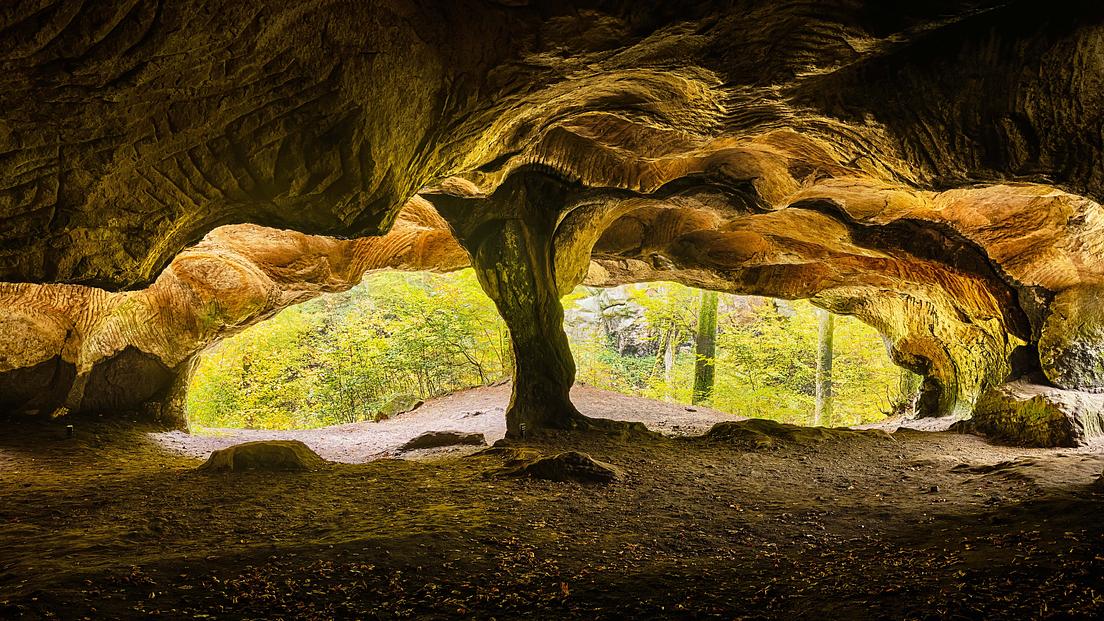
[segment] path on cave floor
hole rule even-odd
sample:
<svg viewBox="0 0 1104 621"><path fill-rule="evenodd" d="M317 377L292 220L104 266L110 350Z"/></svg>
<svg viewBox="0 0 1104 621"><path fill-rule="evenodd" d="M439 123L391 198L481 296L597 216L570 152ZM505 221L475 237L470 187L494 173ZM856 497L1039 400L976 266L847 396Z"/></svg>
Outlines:
<svg viewBox="0 0 1104 621"><path fill-rule="evenodd" d="M417 409L377 423L363 422L315 429L274 431L235 429L210 429L198 434L171 432L155 434L154 438L164 447L190 457L205 458L211 451L254 440L295 439L304 442L327 460L345 463L361 463L374 459L399 456L420 458L448 453L469 453L479 449L470 446L423 450L400 453L396 449L409 440L427 431L454 431L483 433L489 444L504 437L506 429L504 412L510 398L509 383L460 391L428 401ZM669 435L701 435L717 422L740 420L745 418L711 409L632 396L576 384L572 391L573 402L585 414L593 417L642 422L650 429Z"/></svg>

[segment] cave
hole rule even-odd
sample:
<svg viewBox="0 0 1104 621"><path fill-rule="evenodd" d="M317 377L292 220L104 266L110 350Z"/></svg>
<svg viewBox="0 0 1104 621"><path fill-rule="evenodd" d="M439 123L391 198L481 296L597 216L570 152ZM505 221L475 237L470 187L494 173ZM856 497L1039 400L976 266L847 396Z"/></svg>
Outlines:
<svg viewBox="0 0 1104 621"><path fill-rule="evenodd" d="M0 545L0 616L7 618L1010 618L1103 617L1104 327L1104 7L1080 1L815 2L417 1L21 0L0 8ZM367 274L388 270L447 273L469 268L506 329L513 360L497 416L505 438L456 451L417 453L445 442L434 428L411 451L347 463L297 440L263 440L188 453L187 395L201 352L291 306L356 286ZM916 399L890 426L791 426L763 416L686 430L650 429L632 415L659 402L579 390L562 300L578 286L609 287L657 281L809 304L876 329L894 364L920 378Z"/></svg>

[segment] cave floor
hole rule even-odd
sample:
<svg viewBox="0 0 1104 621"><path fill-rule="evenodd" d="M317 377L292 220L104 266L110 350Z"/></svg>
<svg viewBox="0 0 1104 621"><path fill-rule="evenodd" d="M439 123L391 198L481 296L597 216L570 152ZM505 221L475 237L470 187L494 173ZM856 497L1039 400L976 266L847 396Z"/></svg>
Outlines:
<svg viewBox="0 0 1104 621"><path fill-rule="evenodd" d="M463 390L428 401L416 409L378 422L362 422L312 429L287 430L206 429L194 434L174 431L157 434L153 437L171 451L205 459L211 451L250 441L277 439L301 440L326 460L346 463L359 463L385 457L421 458L445 454L470 453L479 448L470 446L446 447L404 453L399 449L404 443L425 432L446 430L483 434L488 444L504 438L506 432L505 411L510 401L511 387L507 382L494 385ZM648 428L662 433L678 435L701 435L718 422L744 419L705 407L687 407L681 404L625 395L584 385L575 385L571 392L572 402L589 416L643 422Z"/></svg>
<svg viewBox="0 0 1104 621"><path fill-rule="evenodd" d="M493 454L333 465L308 473L201 474L197 459L169 451L142 427L81 423L71 440L57 424L21 423L0 430L0 618L609 618L953 618L1102 618L1104 605L1104 494L1096 482L1104 455L1094 450L1037 450L995 446L973 436L901 430L890 436L852 434L820 442L786 442L769 450L689 437L614 438L595 434L555 435L523 443L542 451L581 450L625 469L625 480L606 486L487 477L502 461Z"/></svg>

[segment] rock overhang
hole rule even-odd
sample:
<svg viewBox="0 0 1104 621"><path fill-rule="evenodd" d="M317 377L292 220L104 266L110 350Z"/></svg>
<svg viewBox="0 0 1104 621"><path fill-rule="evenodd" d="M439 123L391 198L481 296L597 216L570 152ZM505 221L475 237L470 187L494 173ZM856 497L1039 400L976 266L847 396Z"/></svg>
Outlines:
<svg viewBox="0 0 1104 621"><path fill-rule="evenodd" d="M207 5L188 21L189 1L88 9L80 3L56 2L32 20L21 5L0 16L14 36L0 55L8 76L0 128L0 212L5 222L0 276L8 280L85 282L120 288L149 284L171 259L174 263L146 290L121 294L71 289L70 310L29 319L44 335L20 369L57 359L90 373L88 360L122 351L118 334L142 332L106 307L175 308L169 288L190 291L173 324L197 327L138 348L174 369L198 345L299 299L358 280L360 264L290 234L279 239L246 227L213 230L195 249L173 256L219 224L245 221L350 237L406 227L399 209L419 190L433 203L462 199L467 214L429 223L410 267L445 269L466 262L450 232L521 216L511 197L530 202L528 227L546 227L555 289L562 293L583 280L604 285L661 278L726 291L805 299L871 323L890 339L895 361L925 374L926 408L933 414L967 414L986 387L1026 373L1071 390L1101 390L1100 322L1102 150L1104 18L1099 8L1058 2L1043 15L1029 3L948 3L887 9L878 3L766 3L627 6L472 2L429 9L397 0L349 7L310 2L294 8L265 2L220 12ZM98 316L92 338L60 337L90 313ZM296 253L327 258L300 263L285 260ZM9 285L21 301L34 285ZM388 256L412 256L392 243Z"/></svg>

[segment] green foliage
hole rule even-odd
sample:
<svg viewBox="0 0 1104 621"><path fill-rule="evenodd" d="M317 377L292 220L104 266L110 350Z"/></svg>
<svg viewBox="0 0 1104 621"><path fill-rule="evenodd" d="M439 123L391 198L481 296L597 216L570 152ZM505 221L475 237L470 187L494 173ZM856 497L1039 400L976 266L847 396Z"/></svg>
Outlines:
<svg viewBox="0 0 1104 621"><path fill-rule="evenodd" d="M697 290L675 283L655 283L646 285L628 285L630 299L644 309L644 315L656 338L662 344L670 339L679 346L693 337L697 322L698 300L700 294Z"/></svg>
<svg viewBox="0 0 1104 621"><path fill-rule="evenodd" d="M747 416L766 418L798 424L811 424L815 395L817 340L817 322L814 307L805 301L792 302L793 317L781 316L769 303L759 306L755 322L737 323L725 317L718 338L717 379L713 405L719 409ZM833 368L834 407L832 425L848 425L879 420L890 407L890 396L896 388L900 372L890 359L881 337L876 330L851 317L840 316L836 319Z"/></svg>
<svg viewBox="0 0 1104 621"><path fill-rule="evenodd" d="M735 414L806 425L812 423L814 404L817 348L817 324L813 305L806 302L788 303L793 313L779 313L773 304L762 299L750 309L734 303L734 296L722 295L718 322L715 387L709 406ZM581 382L632 394L690 404L694 377L694 353L690 343L696 330L697 293L689 288L669 283L634 287L629 296L641 306L659 346L656 357L650 360L650 368L645 374L638 358L618 356L598 337L572 341ZM836 322L833 378L835 396L834 425L849 425L878 420L893 407L902 371L893 364L877 331L851 317L840 316ZM669 381L665 378L663 356L667 337L675 343L675 357ZM637 373L625 373L629 367Z"/></svg>
<svg viewBox="0 0 1104 621"><path fill-rule="evenodd" d="M513 362L506 328L470 270L448 275L389 273L375 274L347 293L322 297L292 308L209 349L202 357L188 394L187 411L193 426L271 429L306 428L374 419L382 406L401 394L423 399L509 377ZM788 305L794 312L780 313L770 301L751 302L723 294L717 320L716 383L709 405L736 414L803 424L811 424L815 386L816 320L812 305L800 301ZM609 390L690 404L694 378L694 341L698 318L699 291L676 284L654 283L625 287L629 304L642 320L638 342L644 342L646 355L619 355L610 336L596 327L573 330L572 348L581 382ZM878 333L851 317L837 318L834 365L835 425L874 421L892 407L902 375L890 361ZM567 308L594 294L596 290L580 288L564 300ZM669 372L664 354L671 347ZM623 318L627 306L616 307Z"/></svg>
<svg viewBox="0 0 1104 621"><path fill-rule="evenodd" d="M465 387L496 381L508 376L512 364L506 330L490 300L483 293L470 270L450 275L385 273L369 276L363 284L345 293L320 298L283 311L275 317L217 345L204 354L190 388L187 405L190 422L201 427L238 427L268 429L306 428L374 419L380 407L397 395L408 394L424 399Z"/></svg>
<svg viewBox="0 0 1104 621"><path fill-rule="evenodd" d="M653 370L654 360L651 356L621 356L613 349L605 336L592 331L583 338L575 338L571 340L572 353L577 366L576 381L599 388L629 394L638 394L641 388L646 385Z"/></svg>

